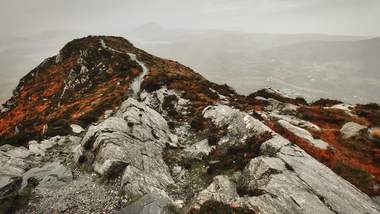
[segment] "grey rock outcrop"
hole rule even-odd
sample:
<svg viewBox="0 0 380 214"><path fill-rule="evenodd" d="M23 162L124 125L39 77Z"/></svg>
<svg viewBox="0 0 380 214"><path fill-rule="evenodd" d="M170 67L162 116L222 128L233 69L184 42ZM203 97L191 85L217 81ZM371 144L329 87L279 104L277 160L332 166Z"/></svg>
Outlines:
<svg viewBox="0 0 380 214"><path fill-rule="evenodd" d="M187 112L190 101L181 97L179 92L172 90L171 90L164 87L151 93L149 93L145 91L142 92L140 96L144 103L150 107L163 114L167 114L168 113L165 105L169 104L173 106L173 110L184 115L188 114L188 112Z"/></svg>
<svg viewBox="0 0 380 214"><path fill-rule="evenodd" d="M47 184L51 179L58 181L68 182L72 180L73 178L72 172L60 163L58 162L50 162L52 163L47 163L43 166L41 167L33 168L29 170L23 174L23 181L21 187L22 188L23 188L28 184L28 180L32 178L37 180L40 186Z"/></svg>
<svg viewBox="0 0 380 214"><path fill-rule="evenodd" d="M326 149L329 147L329 144L319 139L314 139L314 138L311 134L311 133L306 130L299 127L295 126L288 122L284 120L279 120L278 122L280 125L281 126L295 135L305 140L312 145L317 148L325 150Z"/></svg>
<svg viewBox="0 0 380 214"><path fill-rule="evenodd" d="M165 190L167 186L174 183L168 168L162 158L162 150L168 145L177 145L177 139L175 135L171 134L166 121L159 113L145 105L131 98L124 102L114 116L109 118L97 125L90 127L82 140L81 145L77 152L77 161L90 163L95 171L101 175L106 176L110 174L118 174L122 175L122 184L127 194L131 196L141 196L147 193L155 192L159 192L165 195Z"/></svg>
<svg viewBox="0 0 380 214"><path fill-rule="evenodd" d="M45 156L45 152L50 149L59 144L62 144L67 141L66 137L56 136L40 142L35 141L31 141L28 143L28 147L29 151L35 155L44 156Z"/></svg>
<svg viewBox="0 0 380 214"><path fill-rule="evenodd" d="M287 193L284 197L292 197L298 207L303 208L300 210L309 210L309 212L300 212L303 213L321 213L325 208L329 209L331 213L380 213L379 208L370 200L368 196L361 192L348 182L337 175L328 168L317 161L297 146L288 143L282 142L282 146L274 156L285 163L286 169L280 174L276 175L271 179L272 187L269 185L267 190L279 190L286 187L280 187L279 184L295 185ZM277 143L273 141L263 145L267 148ZM282 177L286 180L276 180ZM280 138L278 139L282 141L288 141ZM278 195L279 191L275 194Z"/></svg>
<svg viewBox="0 0 380 214"><path fill-rule="evenodd" d="M189 159L201 159L208 156L212 149L213 148L209 146L208 141L209 140L205 139L195 143L188 147L183 150L185 156Z"/></svg>
<svg viewBox="0 0 380 214"><path fill-rule="evenodd" d="M281 120L285 121L293 125L307 130L314 131L321 131L320 127L310 122L303 120L291 115L286 115L280 114L273 112L272 111L269 115L271 118L278 121Z"/></svg>
<svg viewBox="0 0 380 214"><path fill-rule="evenodd" d="M204 190L200 192L197 196L196 200L193 204L191 208L194 209L200 209L203 204L208 201L216 201L227 204L231 203L236 200L239 196L236 190L236 183L231 180L228 176L223 175L219 175L219 176L214 177L213 182Z"/></svg>
<svg viewBox="0 0 380 214"><path fill-rule="evenodd" d="M236 141L240 141L245 139L255 134L260 134L266 132L271 132L271 129L263 124L258 120L247 114L238 110L225 105L219 105L215 106L211 106L207 107L203 110L203 114L205 118L211 119L217 126L222 127L227 125L229 133L231 138L235 139Z"/></svg>
<svg viewBox="0 0 380 214"><path fill-rule="evenodd" d="M44 157L46 152L47 152L57 145L66 145L67 141L73 143L78 140L78 137L69 136L63 137L58 136L43 140L40 142L34 141L30 141L28 148L22 146L16 147L9 145L4 145L0 147L0 174L15 175L21 176L27 170L33 167L38 165L41 161L41 157Z"/></svg>
<svg viewBox="0 0 380 214"><path fill-rule="evenodd" d="M23 157L27 157L31 154L30 153L26 148L22 147L16 147L6 152L0 151L0 174L21 176L25 171L25 170L29 168L31 163Z"/></svg>
<svg viewBox="0 0 380 214"><path fill-rule="evenodd" d="M209 187L199 193L191 207L197 209L201 208L206 201L215 201L243 208L249 211L263 213L380 213L379 207L366 195L309 155L304 151L284 138L273 132L273 137L261 145L261 155L251 160L237 179L233 176L217 176ZM218 125L228 125L229 136L245 136L249 133L258 133L268 130L265 125L245 113L225 106L206 107L204 117L209 117ZM254 125L246 121L253 121Z"/></svg>
<svg viewBox="0 0 380 214"><path fill-rule="evenodd" d="M5 197L10 194L19 192L33 178L38 183L27 206L18 213L55 212L82 213L98 212L113 213L172 213L180 207L186 213L209 209L216 205L233 212L256 213L309 213L313 214L328 213L380 213L380 209L373 200L309 155L299 147L273 131L267 126L247 113L225 105L208 106L203 111L203 116L221 129L217 144L209 145L206 133L198 134L192 130L186 122L180 123L174 128L170 130L165 118L158 111L164 111L160 99L147 98L142 102L132 99L125 100L113 115L95 125L88 127L83 138L77 137L57 137L38 142L29 142L29 149L24 147L0 146L0 196ZM318 127L311 124L307 124L288 115L267 115L276 118L278 123L299 137L310 141L313 145L323 149L328 147L312 137L308 130L318 131ZM79 172L77 168L69 169L72 152L75 163L87 169ZM251 144L259 143L256 152L235 150L229 149L248 149ZM65 155L65 165L56 156ZM101 185L96 179L104 180L108 181ZM175 110L184 112L186 108L179 108ZM175 93L177 102L182 99ZM168 96L172 96L171 92L164 91ZM237 155L230 153L225 152L237 151Z"/></svg>

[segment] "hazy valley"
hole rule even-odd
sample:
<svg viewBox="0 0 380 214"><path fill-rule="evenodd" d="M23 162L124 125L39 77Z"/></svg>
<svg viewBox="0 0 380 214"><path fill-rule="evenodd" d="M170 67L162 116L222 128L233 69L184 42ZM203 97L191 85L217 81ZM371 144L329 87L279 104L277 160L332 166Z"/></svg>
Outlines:
<svg viewBox="0 0 380 214"><path fill-rule="evenodd" d="M379 67L380 51L380 39L369 39L364 37L320 35L316 34L296 34L292 35L270 34L260 34L211 30L193 32L177 30L169 30L154 24L147 24L128 34L128 38L154 54L173 59L190 66L208 78L219 83L226 83L232 86L240 93L247 94L264 87L272 87L293 95L303 96L310 100L315 100L322 97L342 100L351 103L359 103L380 102L380 97L377 93L380 89Z"/></svg>

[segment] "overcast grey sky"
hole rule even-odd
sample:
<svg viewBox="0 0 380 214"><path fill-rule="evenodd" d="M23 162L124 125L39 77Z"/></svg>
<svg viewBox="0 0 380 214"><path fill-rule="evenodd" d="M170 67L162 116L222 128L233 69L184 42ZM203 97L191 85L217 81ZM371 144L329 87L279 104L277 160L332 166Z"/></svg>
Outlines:
<svg viewBox="0 0 380 214"><path fill-rule="evenodd" d="M380 0L207 0L106 0L0 0L0 22L1 28L0 35L17 35L21 36L48 31L69 31L73 32L82 31L94 34L114 34L123 33L127 30L148 22L155 22L163 26L168 26L178 28L209 28L243 30L253 32L276 33L315 33L376 36L380 35Z"/></svg>

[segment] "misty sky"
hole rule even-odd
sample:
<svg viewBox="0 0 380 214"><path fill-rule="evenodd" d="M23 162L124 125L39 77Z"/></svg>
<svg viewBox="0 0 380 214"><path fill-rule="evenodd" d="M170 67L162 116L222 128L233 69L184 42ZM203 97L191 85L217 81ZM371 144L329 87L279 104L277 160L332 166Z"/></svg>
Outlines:
<svg viewBox="0 0 380 214"><path fill-rule="evenodd" d="M148 22L155 22L163 26L169 26L173 28L210 28L269 33L313 33L374 36L380 35L380 0L207 0L106 0L0 0L0 24L1 28L0 35L5 36L23 36L50 31L85 32L91 34L120 34L130 29Z"/></svg>

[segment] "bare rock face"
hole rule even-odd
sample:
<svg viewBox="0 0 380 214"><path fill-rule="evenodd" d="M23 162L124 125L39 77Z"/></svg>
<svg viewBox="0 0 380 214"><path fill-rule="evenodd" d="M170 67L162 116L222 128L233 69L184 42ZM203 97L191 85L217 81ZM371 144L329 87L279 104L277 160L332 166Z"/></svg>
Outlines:
<svg viewBox="0 0 380 214"><path fill-rule="evenodd" d="M271 132L271 129L263 124L258 120L249 115L248 114L232 108L226 105L219 105L215 106L210 106L205 108L203 112L204 117L212 120L217 126L222 127L227 125L230 134L234 138L238 140L245 139L254 134L260 134L266 132Z"/></svg>
<svg viewBox="0 0 380 214"><path fill-rule="evenodd" d="M287 99L279 93L274 93L267 90L262 90L247 97L255 107L248 110L238 107L252 114L255 117L259 119L280 135L299 146L309 154L365 193L371 196L378 196L380 193L380 165L378 164L380 155L379 142L373 135L372 129L376 129L379 125L377 118L380 109L377 104L359 105L354 105L346 104L336 100L322 99L309 104L304 104Z"/></svg>
<svg viewBox="0 0 380 214"><path fill-rule="evenodd" d="M45 156L46 151L50 149L56 145L61 143L65 141L66 139L63 137L57 136L55 137L49 138L48 140L44 140L40 142L35 141L31 141L28 143L29 151L34 154L40 156Z"/></svg>
<svg viewBox="0 0 380 214"><path fill-rule="evenodd" d="M164 87L160 89L149 93L147 91L143 91L140 96L144 103L150 107L154 109L160 113L166 115L172 113L167 111L169 107L172 107L171 111L172 110L176 111L176 113L180 113L184 115L188 114L188 105L190 101L181 97L179 92L177 92L173 90L168 89Z"/></svg>
<svg viewBox="0 0 380 214"><path fill-rule="evenodd" d="M204 190L199 193L196 199L196 203L191 207L194 209L200 209L202 205L208 201L217 201L226 204L228 204L238 198L239 196L236 190L236 183L235 183L227 176L222 175L214 177L213 182Z"/></svg>
<svg viewBox="0 0 380 214"><path fill-rule="evenodd" d="M166 195L165 190L167 186L173 183L170 173L162 158L162 151L165 146L176 144L176 137L170 133L166 120L162 116L152 109L145 105L131 98L124 102L114 116L109 118L97 125L90 127L83 139L79 150L78 161L90 163L96 172L107 177L120 173L122 176L122 184L126 192L132 196L140 196L152 192L159 192Z"/></svg>
<svg viewBox="0 0 380 214"><path fill-rule="evenodd" d="M24 173L26 169L30 167L30 161L23 159L27 157L32 154L29 150L24 147L14 147L5 152L4 151L0 151L0 170L1 174L11 175L15 175L20 176Z"/></svg>
<svg viewBox="0 0 380 214"><path fill-rule="evenodd" d="M321 202L325 208L327 208L334 213L377 213L380 211L378 207L371 201L369 197L361 192L345 180L338 176L327 167L317 161L297 146L289 144L282 147L275 156L284 161L289 171L293 173L297 178L298 182L297 186L303 186L304 194L310 191L315 198L315 205ZM295 200L298 204L308 206L313 200L304 200L304 197L300 197L299 201ZM319 206L315 206L309 207L310 209L323 208ZM289 192L289 195L298 194L294 192Z"/></svg>
<svg viewBox="0 0 380 214"><path fill-rule="evenodd" d="M294 126L295 126L306 129L306 130L317 131L321 131L320 127L310 122L303 120L291 115L287 115L281 114L275 112L271 112L268 116L272 119L277 121L282 120L287 122Z"/></svg>
<svg viewBox="0 0 380 214"><path fill-rule="evenodd" d="M78 140L78 137L70 136L63 137L58 136L43 140L39 142L35 141L30 141L28 147L20 146L21 147L16 147L9 145L4 145L0 147L0 174L22 176L28 170L39 165L43 158L47 158L46 153L50 152L55 146L60 145L64 145L69 142L73 143L73 142Z"/></svg>
<svg viewBox="0 0 380 214"><path fill-rule="evenodd" d="M242 175L238 181L239 189L240 193L244 195L244 194L251 195L259 195L263 193L263 188L268 184L270 180L272 175L278 174L286 169L285 164L280 160L275 158L269 157L257 157L259 158L252 159L243 171Z"/></svg>
<svg viewBox="0 0 380 214"><path fill-rule="evenodd" d="M33 168L29 170L23 174L23 181L21 187L22 188L26 187L27 183L28 185L28 180L32 178L37 180L40 186L48 183L52 179L59 181L68 182L72 180L73 178L72 172L60 163L58 162L50 162L52 163L47 163L43 166L41 167Z"/></svg>
<svg viewBox="0 0 380 214"><path fill-rule="evenodd" d="M252 159L244 169L240 176L217 176L208 188L198 194L191 208L199 210L209 201L214 201L239 207L247 211L263 213L380 213L380 208L367 196L306 153L300 148L273 132L273 137L261 145L261 156ZM204 113L205 117L211 117L216 125L228 125L228 136L244 136L248 133L259 133L263 130L267 130L265 125L257 121L247 114L226 106L207 107Z"/></svg>

